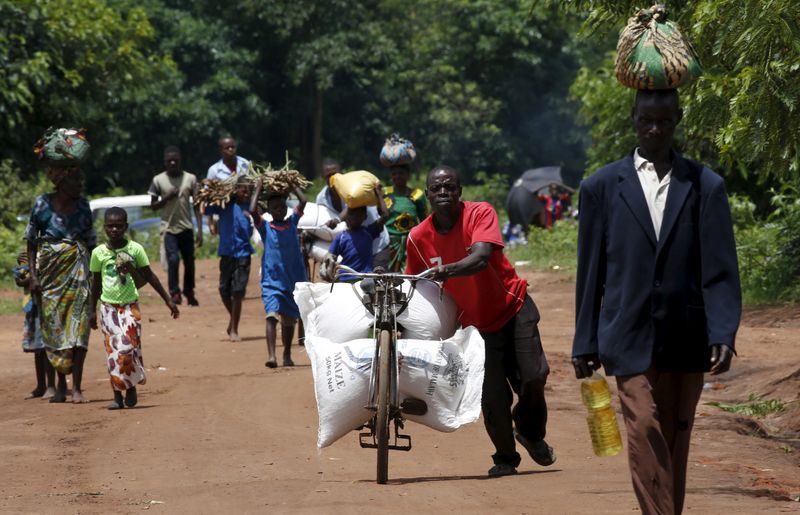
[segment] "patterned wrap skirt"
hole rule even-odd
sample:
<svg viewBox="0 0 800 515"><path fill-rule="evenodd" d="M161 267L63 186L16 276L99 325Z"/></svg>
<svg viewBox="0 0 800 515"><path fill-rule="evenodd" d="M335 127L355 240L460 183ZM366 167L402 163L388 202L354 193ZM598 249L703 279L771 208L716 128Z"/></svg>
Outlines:
<svg viewBox="0 0 800 515"><path fill-rule="evenodd" d="M72 372L73 350L77 347L87 349L90 331L88 319L89 273L88 266L89 262L87 247L81 242L63 240L56 242L41 242L37 251L39 279L42 288L40 318L42 337L49 361L58 372L68 374Z"/></svg>
<svg viewBox="0 0 800 515"><path fill-rule="evenodd" d="M104 344L107 355L107 364L112 388L116 391L124 391L139 384L145 384L146 380L141 348L141 316L138 302L125 305L102 303L100 308L101 318L101 328L104 335Z"/></svg>

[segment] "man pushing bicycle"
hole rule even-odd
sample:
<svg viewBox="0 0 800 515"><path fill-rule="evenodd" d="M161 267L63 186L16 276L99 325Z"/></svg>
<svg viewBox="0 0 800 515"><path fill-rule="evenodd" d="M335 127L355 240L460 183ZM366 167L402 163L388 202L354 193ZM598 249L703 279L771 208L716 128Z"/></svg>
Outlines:
<svg viewBox="0 0 800 515"><path fill-rule="evenodd" d="M539 312L531 297L527 293L527 282L520 278L502 251L503 243L495 210L487 202L469 202L460 200L462 189L457 171L449 166L440 165L432 169L427 178L426 194L433 213L411 230L407 243L407 274L417 274L435 266L431 279L446 280L444 288L454 299L460 310L460 321L463 326L476 326L485 341L485 366L482 405L485 427L495 447L494 465L488 472L490 478L515 474L521 459L516 450L515 439L525 448L536 463L547 467L555 462L555 452L545 441L547 410L544 389L549 369L538 330ZM512 408L512 390L518 394L518 403Z"/></svg>

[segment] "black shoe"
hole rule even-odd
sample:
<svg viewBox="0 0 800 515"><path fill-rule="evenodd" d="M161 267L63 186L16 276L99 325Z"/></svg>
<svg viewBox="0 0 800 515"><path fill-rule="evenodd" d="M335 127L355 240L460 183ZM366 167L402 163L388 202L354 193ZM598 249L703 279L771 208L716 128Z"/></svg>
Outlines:
<svg viewBox="0 0 800 515"><path fill-rule="evenodd" d="M556 456L553 448L548 445L544 439L532 443L526 438L518 433L515 432L515 438L528 452L532 459L538 464L542 466L549 466L556 462Z"/></svg>
<svg viewBox="0 0 800 515"><path fill-rule="evenodd" d="M488 472L488 477L499 477L518 474L516 468L506 463L499 463L490 468Z"/></svg>
<svg viewBox="0 0 800 515"><path fill-rule="evenodd" d="M199 303L196 297L195 297L193 293L187 293L183 292L187 300L187 304L190 306L199 306Z"/></svg>
<svg viewBox="0 0 800 515"><path fill-rule="evenodd" d="M126 391L125 397L124 401L125 405L132 408L137 404L138 400L136 388L132 387Z"/></svg>

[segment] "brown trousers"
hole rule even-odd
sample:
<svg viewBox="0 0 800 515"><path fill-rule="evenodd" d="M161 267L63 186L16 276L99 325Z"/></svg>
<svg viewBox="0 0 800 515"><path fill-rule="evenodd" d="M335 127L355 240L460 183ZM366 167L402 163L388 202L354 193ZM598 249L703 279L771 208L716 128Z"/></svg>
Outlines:
<svg viewBox="0 0 800 515"><path fill-rule="evenodd" d="M658 372L651 368L642 374L616 377L627 434L628 456L634 490L643 514L672 515L682 513L685 494L686 473L691 434L697 405L702 391L703 373Z"/></svg>

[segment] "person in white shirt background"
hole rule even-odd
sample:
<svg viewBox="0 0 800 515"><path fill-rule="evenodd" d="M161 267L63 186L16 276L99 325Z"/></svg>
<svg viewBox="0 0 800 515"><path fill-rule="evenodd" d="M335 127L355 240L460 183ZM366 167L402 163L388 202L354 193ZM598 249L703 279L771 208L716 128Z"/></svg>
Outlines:
<svg viewBox="0 0 800 515"><path fill-rule="evenodd" d="M232 136L223 136L218 141L218 147L221 157L221 159L210 166L207 173L206 179L225 179L236 174L245 174L249 173L250 161L242 157L237 155L237 142ZM217 235L216 221L214 216L208 216L208 223L209 229L212 235Z"/></svg>

